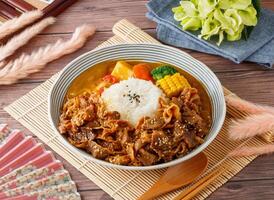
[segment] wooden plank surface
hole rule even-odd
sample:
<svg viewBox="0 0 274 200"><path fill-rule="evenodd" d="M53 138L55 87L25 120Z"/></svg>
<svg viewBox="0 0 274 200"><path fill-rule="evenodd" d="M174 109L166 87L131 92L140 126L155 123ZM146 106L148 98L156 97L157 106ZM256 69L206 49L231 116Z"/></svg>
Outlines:
<svg viewBox="0 0 274 200"><path fill-rule="evenodd" d="M17 84L10 86L0 86L0 122L9 123L11 127L23 129L28 134L32 134L26 130L22 126L3 111L3 107L8 105L49 78L55 73L59 71L69 62L81 54L92 49L113 35L111 31L112 26L119 20L123 18L127 18L138 26L145 30L154 37L156 25L145 18L146 9L145 5L148 0L80 0L58 17L58 22L31 41L26 47L22 48L19 52L29 52L39 47L55 41L60 38L69 38L74 28L81 24L86 23L94 24L98 30L95 36L87 43L85 47L75 53L58 60L48 65L43 71L33 75L26 79L22 80ZM217 75L225 86L243 98L259 103L264 103L274 106L274 70L267 70L258 65L249 63L245 63L238 65L232 62L222 58L192 51L186 50L189 53L209 66ZM260 157L251 164L240 173L212 195L208 199L226 200L231 199L264 199L268 200L273 199L274 191L272 188L274 183L274 155ZM62 159L61 157L57 156L61 160L62 160L76 182L83 199L93 200L97 199L104 200L112 199L93 183L86 178L72 166ZM273 0L263 0L262 2L264 7L274 10L274 4Z"/></svg>

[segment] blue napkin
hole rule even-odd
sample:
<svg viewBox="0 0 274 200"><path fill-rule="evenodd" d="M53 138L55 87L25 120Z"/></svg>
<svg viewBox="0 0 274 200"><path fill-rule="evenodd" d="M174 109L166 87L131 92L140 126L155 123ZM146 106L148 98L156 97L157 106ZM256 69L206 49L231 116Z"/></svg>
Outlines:
<svg viewBox="0 0 274 200"><path fill-rule="evenodd" d="M182 30L179 22L175 21L171 9L179 5L180 0L150 0L147 6L148 10L147 17L157 23L157 38L164 43L179 47L181 47L198 51L221 56L229 59L237 63L241 63L243 61L248 61L257 63L265 66L271 68L274 63L274 12L264 9L262 9L260 18L258 24L254 29L248 40L241 40L233 42L228 42L224 41L220 46L216 45L215 41L206 41L197 37L199 33L197 32L190 32Z"/></svg>

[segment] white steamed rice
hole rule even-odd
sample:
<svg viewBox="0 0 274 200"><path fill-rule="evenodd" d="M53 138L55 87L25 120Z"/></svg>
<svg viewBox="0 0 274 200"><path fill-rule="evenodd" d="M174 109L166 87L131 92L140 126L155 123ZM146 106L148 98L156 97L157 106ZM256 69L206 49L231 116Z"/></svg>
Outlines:
<svg viewBox="0 0 274 200"><path fill-rule="evenodd" d="M102 98L106 105L109 111L118 111L121 115L121 119L129 121L131 125L135 126L140 119L145 116L152 117L155 115L159 106L159 99L163 94L161 90L156 86L152 82L138 79L131 78L129 79L113 85L109 88L104 91L102 95Z"/></svg>

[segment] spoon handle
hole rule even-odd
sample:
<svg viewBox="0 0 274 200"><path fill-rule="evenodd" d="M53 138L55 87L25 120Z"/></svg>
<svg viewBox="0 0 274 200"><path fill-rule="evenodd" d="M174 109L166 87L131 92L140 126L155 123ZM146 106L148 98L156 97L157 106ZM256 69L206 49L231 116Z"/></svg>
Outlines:
<svg viewBox="0 0 274 200"><path fill-rule="evenodd" d="M161 186L156 183L153 187L152 187L140 197L136 200L151 200L157 197L170 191L169 186L169 184L161 183Z"/></svg>
<svg viewBox="0 0 274 200"><path fill-rule="evenodd" d="M187 185L191 183L199 176L204 172L207 166L208 162L207 156L203 153L200 153L193 158L183 163L174 166L167 169L167 170L153 186L146 192L140 197L136 200L149 200L154 199L159 196L179 188Z"/></svg>

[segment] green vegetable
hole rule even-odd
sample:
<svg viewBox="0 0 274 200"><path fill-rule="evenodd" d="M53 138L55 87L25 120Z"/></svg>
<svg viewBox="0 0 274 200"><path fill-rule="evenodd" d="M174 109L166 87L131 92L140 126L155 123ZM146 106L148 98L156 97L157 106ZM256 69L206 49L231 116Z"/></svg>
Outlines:
<svg viewBox="0 0 274 200"><path fill-rule="evenodd" d="M244 30L243 31L243 37L246 41L248 39L250 35L254 28L254 26L245 26ZM260 16L260 12L261 8L260 4L260 0L252 0L252 3L257 12L257 20Z"/></svg>
<svg viewBox="0 0 274 200"><path fill-rule="evenodd" d="M190 17L195 17L199 15L197 14L199 14L197 9L195 8L195 4L193 2L189 1L182 1L180 2L182 9L183 7L184 13L185 11L185 16Z"/></svg>
<svg viewBox="0 0 274 200"><path fill-rule="evenodd" d="M220 45L224 39L224 31L220 31L219 34L219 42L218 40L217 44L219 47Z"/></svg>
<svg viewBox="0 0 274 200"><path fill-rule="evenodd" d="M185 18L185 13L183 7L179 6L178 7L174 7L172 10L174 14L174 18L176 21L180 21L183 20L184 16Z"/></svg>
<svg viewBox="0 0 274 200"><path fill-rule="evenodd" d="M244 26L245 25L241 24L238 31L233 34L229 35L231 34L227 34L227 40L230 41L235 41L240 40L242 36L242 32L244 28Z"/></svg>
<svg viewBox="0 0 274 200"><path fill-rule="evenodd" d="M201 20L197 17L188 17L184 18L181 22L181 24L183 28L183 30L188 30L195 31L200 29L202 24Z"/></svg>
<svg viewBox="0 0 274 200"><path fill-rule="evenodd" d="M242 19L242 23L247 26L255 26L257 23L257 16L256 18L257 13L256 9L254 7L250 6L247 9L243 10L239 10L238 13L241 19Z"/></svg>
<svg viewBox="0 0 274 200"><path fill-rule="evenodd" d="M221 25L219 21L213 18L213 14L211 14L204 22L204 24L202 28L201 33L199 36L201 38L203 38L207 40L212 36L218 34L220 30L220 25Z"/></svg>
<svg viewBox="0 0 274 200"><path fill-rule="evenodd" d="M158 80L162 79L166 76L168 75L172 75L178 72L176 71L178 70L176 70L170 66L166 65L162 65L164 66L160 66L156 68L151 71L151 75L153 76L153 79L157 81Z"/></svg>
<svg viewBox="0 0 274 200"><path fill-rule="evenodd" d="M260 9L259 0L182 0L180 2L180 6L173 8L174 18L177 22L178 20L184 31L188 30L193 31L201 30L199 37L208 40L213 36L218 36L219 38L217 45L220 45L225 38L229 41L234 41L239 40L243 37L247 39L251 32L253 27L257 25Z"/></svg>
<svg viewBox="0 0 274 200"><path fill-rule="evenodd" d="M219 0L219 7L222 9L227 9L231 8L235 9L244 10L252 3L251 0Z"/></svg>
<svg viewBox="0 0 274 200"><path fill-rule="evenodd" d="M219 0L198 0L197 2L197 6L199 11L199 15L202 19L206 19L209 14L213 11L214 11L214 10L217 5Z"/></svg>
<svg viewBox="0 0 274 200"><path fill-rule="evenodd" d="M195 31L201 28L201 21L199 17L198 16L199 12L198 11L195 7L195 1L181 1L180 4L182 4L178 7L173 8L172 11L174 12L174 16L175 20L180 21L183 28L183 30L190 30Z"/></svg>
<svg viewBox="0 0 274 200"><path fill-rule="evenodd" d="M231 34L235 33L234 32L232 25L231 27L232 21L232 19L224 15L224 14L220 9L216 9L214 12L214 18L218 21L220 22L220 29L222 29L227 32Z"/></svg>

